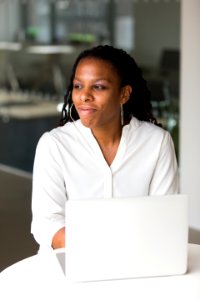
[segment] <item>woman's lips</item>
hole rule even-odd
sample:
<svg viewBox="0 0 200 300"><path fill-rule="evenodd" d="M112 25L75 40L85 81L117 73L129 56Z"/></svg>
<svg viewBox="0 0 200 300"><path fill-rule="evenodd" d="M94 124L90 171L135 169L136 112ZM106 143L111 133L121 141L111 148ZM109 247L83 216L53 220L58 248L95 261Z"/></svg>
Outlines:
<svg viewBox="0 0 200 300"><path fill-rule="evenodd" d="M92 114L97 110L95 108L88 106L86 107L81 107L77 108L77 110L79 114L79 115L83 116L87 116Z"/></svg>

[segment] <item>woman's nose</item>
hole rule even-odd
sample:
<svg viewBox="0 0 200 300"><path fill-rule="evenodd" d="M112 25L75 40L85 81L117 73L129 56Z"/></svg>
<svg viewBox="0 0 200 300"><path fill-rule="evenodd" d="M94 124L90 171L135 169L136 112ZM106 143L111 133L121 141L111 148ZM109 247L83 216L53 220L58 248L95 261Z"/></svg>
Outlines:
<svg viewBox="0 0 200 300"><path fill-rule="evenodd" d="M80 97L81 101L85 102L92 101L93 97L90 91L88 90L90 89L86 89L82 90Z"/></svg>

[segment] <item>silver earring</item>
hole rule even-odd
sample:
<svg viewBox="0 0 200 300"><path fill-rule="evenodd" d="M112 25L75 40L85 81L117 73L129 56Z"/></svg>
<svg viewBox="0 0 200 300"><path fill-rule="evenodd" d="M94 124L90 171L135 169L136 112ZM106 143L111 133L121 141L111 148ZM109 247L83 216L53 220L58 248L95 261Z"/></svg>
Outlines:
<svg viewBox="0 0 200 300"><path fill-rule="evenodd" d="M74 120L72 116L72 109L74 105L73 102L70 107L69 112L70 119L74 122Z"/></svg>
<svg viewBox="0 0 200 300"><path fill-rule="evenodd" d="M123 105L122 103L120 107L121 121L121 126L125 125L124 124L124 116Z"/></svg>

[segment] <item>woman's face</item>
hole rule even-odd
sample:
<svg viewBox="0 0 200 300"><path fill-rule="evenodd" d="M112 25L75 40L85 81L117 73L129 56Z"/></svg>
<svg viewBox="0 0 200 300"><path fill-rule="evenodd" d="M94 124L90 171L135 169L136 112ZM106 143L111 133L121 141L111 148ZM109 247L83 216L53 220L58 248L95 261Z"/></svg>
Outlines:
<svg viewBox="0 0 200 300"><path fill-rule="evenodd" d="M124 101L125 88L121 88L120 79L115 69L112 64L106 61L100 59L92 58L83 58L78 64L76 69L74 78L73 82L72 99L79 116L83 125L92 129L99 128L106 128L109 126L115 126L120 123L120 104L125 102Z"/></svg>

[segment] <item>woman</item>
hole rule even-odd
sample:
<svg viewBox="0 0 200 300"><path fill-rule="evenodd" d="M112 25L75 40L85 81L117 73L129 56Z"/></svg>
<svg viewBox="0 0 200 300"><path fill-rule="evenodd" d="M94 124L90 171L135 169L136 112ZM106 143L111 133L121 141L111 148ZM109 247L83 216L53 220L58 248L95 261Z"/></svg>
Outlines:
<svg viewBox="0 0 200 300"><path fill-rule="evenodd" d="M41 137L37 147L34 165L33 180L32 207L33 211L32 232L40 247L51 247L56 248L65 247L65 203L68 199L89 198L131 197L136 196L173 194L178 192L177 165L173 143L170 134L159 126L151 111L150 94L145 81L142 76L141 71L132 57L122 50L106 45L102 45L81 52L74 65L68 89L65 98L60 126L45 134Z"/></svg>

